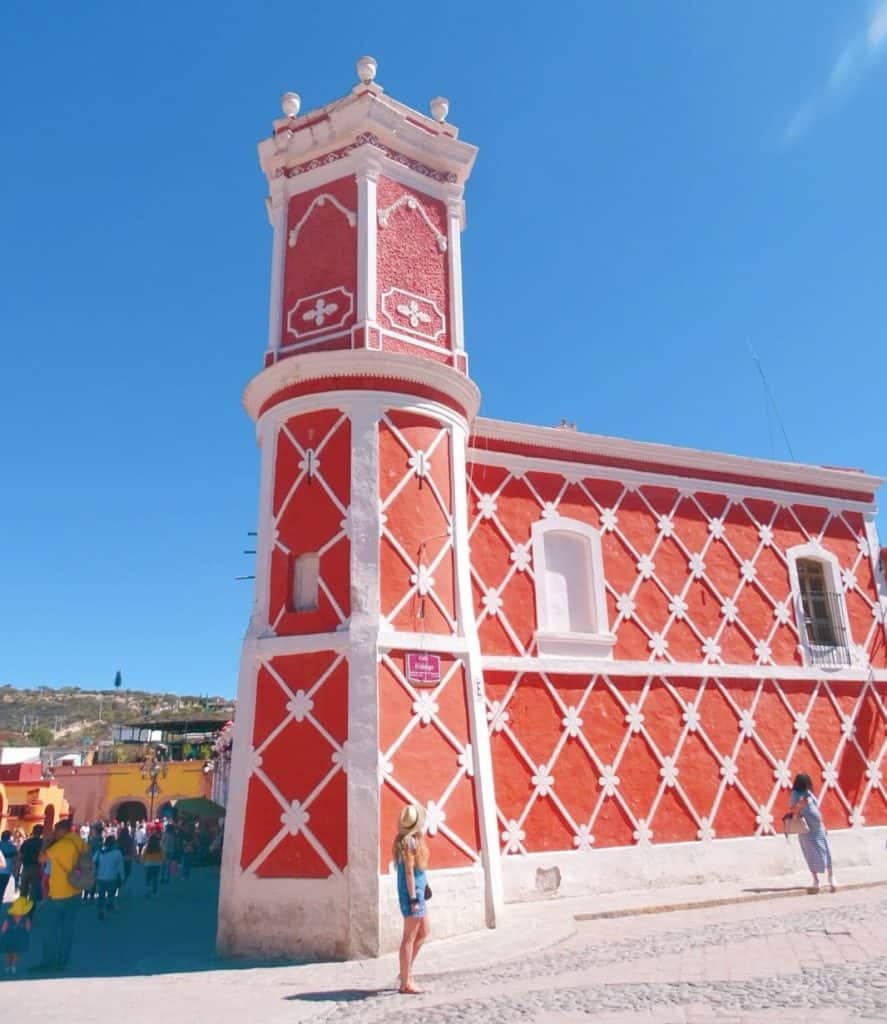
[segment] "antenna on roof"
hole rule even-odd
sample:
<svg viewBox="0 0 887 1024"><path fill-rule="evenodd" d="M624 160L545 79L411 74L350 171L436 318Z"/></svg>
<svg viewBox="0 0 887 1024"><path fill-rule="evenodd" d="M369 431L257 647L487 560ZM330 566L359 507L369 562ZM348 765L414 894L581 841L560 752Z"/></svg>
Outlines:
<svg viewBox="0 0 887 1024"><path fill-rule="evenodd" d="M788 437L786 429L760 360L752 344L748 341L748 346L751 356L761 378L764 390L765 410L767 415L768 433L770 437L771 456L773 452L773 441L770 423L770 410L771 406L792 461L796 461L792 447Z"/></svg>

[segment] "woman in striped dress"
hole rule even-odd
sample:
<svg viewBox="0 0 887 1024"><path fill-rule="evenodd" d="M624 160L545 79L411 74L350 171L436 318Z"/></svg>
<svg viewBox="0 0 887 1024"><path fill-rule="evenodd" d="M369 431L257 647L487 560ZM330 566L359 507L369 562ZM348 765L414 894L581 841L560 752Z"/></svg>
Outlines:
<svg viewBox="0 0 887 1024"><path fill-rule="evenodd" d="M795 777L789 799L789 810L792 815L800 815L807 824L809 831L798 835L801 849L813 879L812 891L819 892L819 876L823 871L827 873L830 888L832 892L836 891L830 846L817 799L813 792L812 782L808 774L801 773Z"/></svg>

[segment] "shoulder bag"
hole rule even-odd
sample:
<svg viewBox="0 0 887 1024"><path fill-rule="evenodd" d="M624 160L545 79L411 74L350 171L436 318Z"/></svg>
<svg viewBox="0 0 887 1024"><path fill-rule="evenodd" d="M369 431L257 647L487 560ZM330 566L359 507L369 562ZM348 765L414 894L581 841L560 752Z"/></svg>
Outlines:
<svg viewBox="0 0 887 1024"><path fill-rule="evenodd" d="M805 834L809 832L809 827L805 819L799 815L786 815L783 819L783 827L785 836Z"/></svg>

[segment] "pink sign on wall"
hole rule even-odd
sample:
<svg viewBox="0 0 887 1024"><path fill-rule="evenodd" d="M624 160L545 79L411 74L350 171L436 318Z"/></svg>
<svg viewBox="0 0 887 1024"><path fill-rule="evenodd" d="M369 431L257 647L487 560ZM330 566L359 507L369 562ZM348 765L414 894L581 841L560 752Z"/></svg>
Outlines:
<svg viewBox="0 0 887 1024"><path fill-rule="evenodd" d="M406 654L406 660L407 676L410 681L419 685L427 685L439 683L441 678L441 661L439 655L422 652L411 652Z"/></svg>

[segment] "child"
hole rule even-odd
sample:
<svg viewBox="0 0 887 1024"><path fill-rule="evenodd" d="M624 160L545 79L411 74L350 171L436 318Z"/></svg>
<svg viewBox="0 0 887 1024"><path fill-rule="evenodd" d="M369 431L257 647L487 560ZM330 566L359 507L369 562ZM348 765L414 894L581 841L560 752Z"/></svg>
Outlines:
<svg viewBox="0 0 887 1024"><path fill-rule="evenodd" d="M20 954L27 951L29 944L31 925L31 919L30 915L34 905L30 899L20 896L10 904L7 917L0 928L0 949L5 954L6 962L6 970L8 974L15 975Z"/></svg>
<svg viewBox="0 0 887 1024"><path fill-rule="evenodd" d="M413 965L421 947L429 935L430 928L426 905L427 879L426 872L429 860L428 849L424 839L425 825L423 812L416 805L410 804L403 808L399 817L398 832L393 842L392 855L396 866L398 898L403 919L403 934L400 949L400 994L421 994L423 990L416 985L412 973Z"/></svg>

